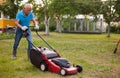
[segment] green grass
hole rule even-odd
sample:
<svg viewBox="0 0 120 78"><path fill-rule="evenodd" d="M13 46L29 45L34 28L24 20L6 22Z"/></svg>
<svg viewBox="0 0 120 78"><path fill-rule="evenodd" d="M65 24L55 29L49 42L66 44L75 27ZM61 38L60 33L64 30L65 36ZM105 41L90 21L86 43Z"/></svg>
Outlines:
<svg viewBox="0 0 120 78"><path fill-rule="evenodd" d="M60 33L62 34L52 32L51 34L50 32L50 36L45 36L43 32L39 32L43 37L49 43L56 49L63 58L67 58L71 63L72 64L78 64L82 66L83 67L83 71L82 73L78 73L74 75L71 75L63 77L57 74L49 72L43 72L38 69L31 64L31 63L27 61L27 52L26 54L27 46L27 42L25 38L22 38L22 39L18 48L17 60L12 60L11 57L13 44L14 40L13 38L9 39L1 39L0 42L0 78L120 78L120 44L116 54L113 54L113 50L120 36L120 34L111 34L111 37L109 38L105 37L108 35L106 34L72 34ZM38 38L36 34L33 31L33 41L36 46L47 46L42 40Z"/></svg>
<svg viewBox="0 0 120 78"><path fill-rule="evenodd" d="M14 38L14 34L10 33L12 34L6 32L4 33L0 33L0 40L6 39L10 39Z"/></svg>

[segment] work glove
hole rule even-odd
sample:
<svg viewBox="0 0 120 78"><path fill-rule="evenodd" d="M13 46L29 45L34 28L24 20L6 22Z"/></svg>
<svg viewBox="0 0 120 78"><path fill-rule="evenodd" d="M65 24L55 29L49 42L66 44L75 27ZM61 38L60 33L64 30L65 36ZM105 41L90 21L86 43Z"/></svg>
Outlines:
<svg viewBox="0 0 120 78"><path fill-rule="evenodd" d="M20 28L24 31L25 31L29 28L26 26L22 26L22 28Z"/></svg>
<svg viewBox="0 0 120 78"><path fill-rule="evenodd" d="M37 25L35 25L34 29L37 30L39 30L39 26Z"/></svg>

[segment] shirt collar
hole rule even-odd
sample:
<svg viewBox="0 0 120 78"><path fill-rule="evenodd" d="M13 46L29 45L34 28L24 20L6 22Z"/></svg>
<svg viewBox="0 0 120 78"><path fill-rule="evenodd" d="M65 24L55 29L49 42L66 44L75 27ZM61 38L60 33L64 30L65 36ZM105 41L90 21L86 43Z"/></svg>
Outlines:
<svg viewBox="0 0 120 78"><path fill-rule="evenodd" d="M22 10L22 15L26 17L24 14L24 10ZM29 15L31 12L27 15L29 16Z"/></svg>

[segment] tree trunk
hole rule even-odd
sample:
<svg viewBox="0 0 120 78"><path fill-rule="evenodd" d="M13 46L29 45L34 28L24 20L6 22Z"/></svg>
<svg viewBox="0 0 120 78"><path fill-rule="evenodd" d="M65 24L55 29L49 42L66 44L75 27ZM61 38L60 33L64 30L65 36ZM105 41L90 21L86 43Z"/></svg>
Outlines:
<svg viewBox="0 0 120 78"><path fill-rule="evenodd" d="M2 11L1 14L1 19L4 19L4 15Z"/></svg>
<svg viewBox="0 0 120 78"><path fill-rule="evenodd" d="M43 3L45 8L44 10L45 22L45 34L48 35L49 35L49 19L51 18L48 18L47 13L47 8L46 10L47 5L47 1L46 0L42 0Z"/></svg>
<svg viewBox="0 0 120 78"><path fill-rule="evenodd" d="M61 29L61 21L59 17L58 17L56 29L57 32L61 33L62 32Z"/></svg>
<svg viewBox="0 0 120 78"><path fill-rule="evenodd" d="M49 35L49 20L51 19L46 16L48 15L45 15L45 28L46 26L45 30L45 34L48 35Z"/></svg>
<svg viewBox="0 0 120 78"><path fill-rule="evenodd" d="M107 37L110 37L110 21L108 24L108 29L107 33L108 33Z"/></svg>
<svg viewBox="0 0 120 78"><path fill-rule="evenodd" d="M102 34L103 30L102 31L103 24L103 19L100 19L100 31Z"/></svg>

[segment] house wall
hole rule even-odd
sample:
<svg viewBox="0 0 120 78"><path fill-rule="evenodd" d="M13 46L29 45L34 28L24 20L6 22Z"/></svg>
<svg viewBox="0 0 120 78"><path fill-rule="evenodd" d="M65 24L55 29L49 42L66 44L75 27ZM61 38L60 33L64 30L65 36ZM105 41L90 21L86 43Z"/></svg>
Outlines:
<svg viewBox="0 0 120 78"><path fill-rule="evenodd" d="M10 26L15 27L15 25L14 20L4 19L0 19L0 30L2 30L6 29L6 26Z"/></svg>
<svg viewBox="0 0 120 78"><path fill-rule="evenodd" d="M7 1L5 0L0 0L0 5L5 2Z"/></svg>
<svg viewBox="0 0 120 78"><path fill-rule="evenodd" d="M3 20L0 20L0 29L4 28L3 27Z"/></svg>

